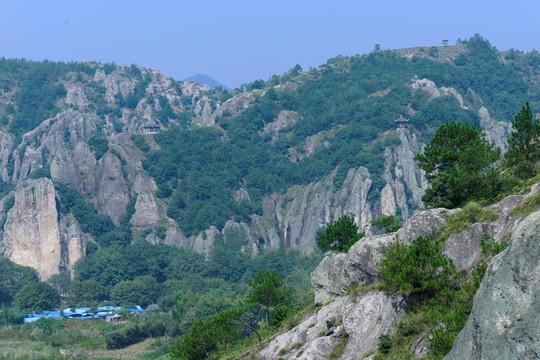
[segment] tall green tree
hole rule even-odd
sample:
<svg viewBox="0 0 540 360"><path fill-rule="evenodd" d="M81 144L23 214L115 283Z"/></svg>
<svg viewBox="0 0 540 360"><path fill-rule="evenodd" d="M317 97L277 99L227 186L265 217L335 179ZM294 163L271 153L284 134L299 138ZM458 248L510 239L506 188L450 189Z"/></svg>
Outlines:
<svg viewBox="0 0 540 360"><path fill-rule="evenodd" d="M19 265L14 263L8 259L0 257L0 303L11 303L15 294L26 284L32 282L38 282L39 280L38 274L34 268Z"/></svg>
<svg viewBox="0 0 540 360"><path fill-rule="evenodd" d="M80 281L76 280L72 282L69 288L69 296L68 298L70 306L78 307L79 306L93 306L97 305L99 301L104 299L104 292L103 288L97 281L93 279L88 279L90 280Z"/></svg>
<svg viewBox="0 0 540 360"><path fill-rule="evenodd" d="M536 161L540 159L540 120L534 118L528 102L527 102L516 115L512 124L514 130L510 135L508 142L508 150L504 159L507 166L514 169L515 175L520 178L529 178L534 176L534 166Z"/></svg>
<svg viewBox="0 0 540 360"><path fill-rule="evenodd" d="M253 281L249 282L251 288L246 297L246 302L251 305L262 305L265 309L267 323L269 324L269 315L270 309L282 304L285 305L289 305L293 299L293 289L285 285L282 277L278 272L274 271L268 272L264 270L260 270L257 274Z"/></svg>
<svg viewBox="0 0 540 360"><path fill-rule="evenodd" d="M196 321L185 335L181 337L177 343L172 348L169 355L173 359L191 360L214 359L211 353L221 346L238 339L242 338L242 331L235 319L236 314L235 310L226 310Z"/></svg>
<svg viewBox="0 0 540 360"><path fill-rule="evenodd" d="M42 309L42 310L54 308L60 305L61 298L57 290L52 286L44 282L31 282L22 287L15 295L13 303L18 309Z"/></svg>
<svg viewBox="0 0 540 360"><path fill-rule="evenodd" d="M501 185L500 177L492 165L500 158L500 149L495 149L493 145L486 140L482 132L473 125L451 121L440 126L423 153L416 156L420 168L426 172L426 177L429 181L430 185L422 199L428 207L442 207L453 208L458 207L471 200L477 201L492 198L498 191Z"/></svg>
<svg viewBox="0 0 540 360"><path fill-rule="evenodd" d="M351 246L364 236L364 233L358 233L358 226L354 223L354 219L349 216L343 216L334 223L327 225L325 228L317 232L316 239L316 243L323 252L332 250L342 252L347 252Z"/></svg>
<svg viewBox="0 0 540 360"><path fill-rule="evenodd" d="M57 274L53 274L47 281L47 282L58 290L61 295L61 296L65 296L68 292L71 284L71 277L67 274L63 273L59 273Z"/></svg>

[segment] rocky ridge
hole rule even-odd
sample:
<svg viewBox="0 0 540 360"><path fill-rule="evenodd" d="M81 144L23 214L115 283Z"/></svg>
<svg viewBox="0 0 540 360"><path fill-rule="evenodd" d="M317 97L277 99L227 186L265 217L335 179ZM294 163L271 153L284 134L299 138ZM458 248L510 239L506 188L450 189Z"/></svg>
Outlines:
<svg viewBox="0 0 540 360"><path fill-rule="evenodd" d="M539 243L540 212L534 213L525 219L510 215L510 210L539 191L540 184L535 184L527 194L510 196L489 207L499 213L499 219L489 223L476 223L464 231L451 237L446 252L460 268L469 269L485 256L479 252L468 250L453 252L447 250L461 245L470 250L470 244L480 247L479 228L499 242L507 235L511 231L510 246L491 261L485 277L474 299L473 310L467 323L455 342L452 351L445 359L493 359L504 353L504 359L536 359L540 353L540 339L537 333L540 290ZM397 233L362 238L346 253L327 255L311 275L315 293L315 303L323 306L305 315L300 324L289 331L275 337L264 344L258 355L262 359L276 358L278 353L285 359L327 359L334 346L348 335L348 341L342 359L368 358L377 348L379 335L393 331L403 312L403 305L400 298L391 298L386 294L376 291L361 293L354 298L346 294L348 288L353 282L359 285L370 285L378 280L377 264L382 257L382 248L393 241L406 242L419 236L435 236L445 223L445 216L453 211L442 209L435 209L416 213ZM425 355L425 345L418 344L415 354L418 358ZM354 326L346 326L351 318L363 319Z"/></svg>

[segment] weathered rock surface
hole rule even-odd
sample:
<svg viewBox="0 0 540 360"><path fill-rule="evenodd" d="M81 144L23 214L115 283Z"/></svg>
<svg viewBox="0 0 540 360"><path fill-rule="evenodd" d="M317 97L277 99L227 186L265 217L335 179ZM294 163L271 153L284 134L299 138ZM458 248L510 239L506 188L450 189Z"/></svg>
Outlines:
<svg viewBox="0 0 540 360"><path fill-rule="evenodd" d="M293 124L298 120L299 116L297 112L285 110L281 110L275 121L269 123L265 125L262 134L272 134L271 144L274 144L279 137L279 131L284 129Z"/></svg>
<svg viewBox="0 0 540 360"><path fill-rule="evenodd" d="M335 345L339 343L344 336L348 336L349 340L345 348L345 352L340 359L357 359L366 352L376 350L380 334L390 333L403 312L403 306L401 298L394 298L380 292L370 292L358 295L355 300L348 296L341 297L324 307L305 316L300 324L289 331L272 339L258 355L258 358L268 360L278 358L277 354L285 359L326 360ZM296 349L290 349L294 343ZM286 350L286 354L280 354Z"/></svg>
<svg viewBox="0 0 540 360"><path fill-rule="evenodd" d="M45 279L61 271L69 273L71 264L83 255L86 244L84 236L74 219L70 219L70 225L67 224L67 219L60 219L56 207L55 190L51 179L42 178L26 182L18 187L13 195L15 199L13 208L8 213L4 228L4 234L0 248L3 252L3 256L18 264L32 267L38 271L41 279Z"/></svg>
<svg viewBox="0 0 540 360"><path fill-rule="evenodd" d="M336 171L321 181L293 188L283 195L275 195L263 203L264 216L253 216L253 224L250 229L251 234L262 234L265 248L276 248L282 243L288 248L298 248L307 254L315 248L316 232L322 227L346 215L353 216L356 223L362 231L369 232L371 221L381 215L396 215L399 209L404 219L408 219L414 209L410 208L410 203L422 207L421 197L427 184L421 171L414 160L414 156L421 150L422 146L417 140L416 135L407 129L400 129L389 134L400 139L400 144L392 148L387 148L385 165L386 169L384 179L388 182L383 189L380 199L370 200L369 195L373 193L371 175L365 167L349 170L342 184L334 184ZM413 197L407 203L407 192ZM336 190L336 185L341 187Z"/></svg>
<svg viewBox="0 0 540 360"><path fill-rule="evenodd" d="M402 228L395 233L382 235L367 236L361 239L349 249L348 253L337 253L325 257L312 273L311 279L315 294L315 300L316 304L322 304L345 293L349 285L354 282L360 285L368 285L377 281L379 274L377 264L383 257L382 249L395 241L407 243L411 240L420 236L434 237L445 223L444 214L449 211L442 209L434 209L426 211L419 212L406 222Z"/></svg>
<svg viewBox="0 0 540 360"><path fill-rule="evenodd" d="M502 153L506 152L507 145L507 139L509 135L512 131L512 127L510 123L502 121L498 122L493 121L486 107L482 107L478 110L478 114L480 121L480 125L484 131L488 140L496 147L501 149Z"/></svg>
<svg viewBox="0 0 540 360"><path fill-rule="evenodd" d="M435 98L442 96L451 96L455 97L459 104L462 109L467 109L464 105L463 97L457 92L457 90L451 87L442 87L439 89L432 80L426 78L420 79L416 76L412 78L409 86L415 90L419 89L424 91L429 94L430 97Z"/></svg>
<svg viewBox="0 0 540 360"><path fill-rule="evenodd" d="M506 359L510 360L525 359L540 359L540 283L540 212L536 212L527 217L517 228L512 235L509 247L503 252L493 259L488 267L485 277L474 298L473 309L465 326L454 342L452 351L444 358L448 360L475 359Z"/></svg>
<svg viewBox="0 0 540 360"><path fill-rule="evenodd" d="M499 242L508 240L509 236L515 228L523 219L519 216L513 216L509 213L513 208L521 204L528 197L536 193L540 188L540 184L534 184L528 194L522 195L512 195L505 198L499 202L489 206L486 208L494 210L500 217L494 221L487 223L475 223L464 231L460 233L450 236L445 245L444 253L453 260L458 269L465 269L470 270L483 259L482 251L480 243L480 239L487 237L489 241L494 241Z"/></svg>

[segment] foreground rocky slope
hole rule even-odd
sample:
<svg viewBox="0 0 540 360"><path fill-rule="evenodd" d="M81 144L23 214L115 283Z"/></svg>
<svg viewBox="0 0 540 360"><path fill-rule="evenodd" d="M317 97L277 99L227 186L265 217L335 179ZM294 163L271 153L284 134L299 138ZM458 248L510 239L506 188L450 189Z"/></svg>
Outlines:
<svg viewBox="0 0 540 360"><path fill-rule="evenodd" d="M533 213L524 220L520 217L511 215L510 210L540 190L540 184L535 184L527 195L512 195L489 207L499 213L499 219L489 223L475 223L463 232L453 235L447 243L446 252L460 268L468 270L485 257L480 250L480 238L486 233L498 241L509 238L503 234L511 234L509 247L491 261L485 277L474 299L472 312L467 323L455 342L452 351L446 359L537 359L540 353L539 320L537 315L540 310L540 212ZM367 236L354 245L348 252L326 256L312 274L316 303L324 306L304 316L301 323L289 331L270 340L258 354L261 359L274 359L281 356L286 359L327 359L334 347L344 338L348 337L342 359L358 359L369 358L377 349L380 334L392 333L403 312L404 301L373 290L356 296L346 295L348 288L351 284L369 285L377 282L378 276L377 264L382 257L382 248L395 240L406 243L418 236L436 236L445 223L445 216L456 210L434 209L417 213L396 233L377 236ZM426 354L424 341L416 344L415 353L418 359Z"/></svg>
<svg viewBox="0 0 540 360"><path fill-rule="evenodd" d="M514 231L508 249L493 259L488 268L484 279L474 298L473 309L465 326L454 342L452 351L444 358L448 360L469 359L540 359L540 319L539 315L540 307L540 212L536 212L527 217Z"/></svg>

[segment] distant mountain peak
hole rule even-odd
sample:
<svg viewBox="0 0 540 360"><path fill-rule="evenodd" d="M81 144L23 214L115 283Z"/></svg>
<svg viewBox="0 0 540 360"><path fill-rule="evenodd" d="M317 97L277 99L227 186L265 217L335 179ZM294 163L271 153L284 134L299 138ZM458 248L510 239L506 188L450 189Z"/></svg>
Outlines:
<svg viewBox="0 0 540 360"><path fill-rule="evenodd" d="M194 75L189 77L183 80L184 81L193 81L201 83L206 85L213 89L220 86L224 89L230 90L230 88L207 75L201 74L196 74Z"/></svg>

